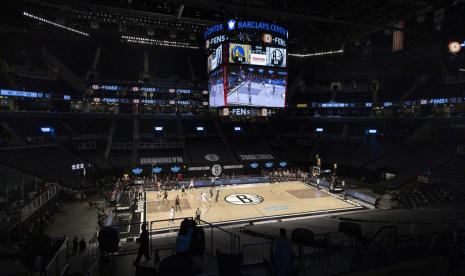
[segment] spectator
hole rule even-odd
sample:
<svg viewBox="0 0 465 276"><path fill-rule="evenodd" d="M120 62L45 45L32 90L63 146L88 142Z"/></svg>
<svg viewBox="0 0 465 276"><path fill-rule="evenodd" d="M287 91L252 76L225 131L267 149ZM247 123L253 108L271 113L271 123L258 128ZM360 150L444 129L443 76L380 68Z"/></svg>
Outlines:
<svg viewBox="0 0 465 276"><path fill-rule="evenodd" d="M147 230L146 224L143 224L141 228L142 231L138 239L137 238L137 243L139 243L139 247L137 256L135 262L134 260L134 265L138 265L143 254L146 259L146 260L150 260L149 243L150 239L149 238L149 234Z"/></svg>
<svg viewBox="0 0 465 276"><path fill-rule="evenodd" d="M73 240L73 254L77 254L78 252L78 238L76 235Z"/></svg>
<svg viewBox="0 0 465 276"><path fill-rule="evenodd" d="M188 233L188 223L181 223L181 226L178 234L176 238L176 247L175 245L176 254L178 255L182 254L186 254L188 251L191 241L190 237Z"/></svg>
<svg viewBox="0 0 465 276"><path fill-rule="evenodd" d="M201 258L203 258L203 254L205 250L205 236L204 229L201 227L197 227L194 221L194 226L191 238L191 251L193 255L193 256L197 256Z"/></svg>
<svg viewBox="0 0 465 276"><path fill-rule="evenodd" d="M201 212L199 208L198 207L195 213L196 223L199 224L200 224L200 222Z"/></svg>
<svg viewBox="0 0 465 276"><path fill-rule="evenodd" d="M85 252L87 247L86 244L86 243L84 238L82 238L79 242L79 253L81 253Z"/></svg>
<svg viewBox="0 0 465 276"><path fill-rule="evenodd" d="M275 243L275 248L274 257L273 261L276 273L277 276L284 276L289 274L291 266L292 244L291 240L286 237L286 231L283 227L279 231L279 237Z"/></svg>

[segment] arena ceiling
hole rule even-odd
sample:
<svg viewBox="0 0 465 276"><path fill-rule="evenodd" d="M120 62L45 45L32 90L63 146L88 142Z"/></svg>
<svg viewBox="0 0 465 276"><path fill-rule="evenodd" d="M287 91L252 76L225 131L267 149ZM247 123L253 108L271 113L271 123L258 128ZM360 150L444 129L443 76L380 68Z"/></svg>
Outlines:
<svg viewBox="0 0 465 276"><path fill-rule="evenodd" d="M278 22L288 27L290 34L290 48L301 52L337 48L344 44L356 41L374 32L385 29L394 29L393 25L400 20L420 16L443 3L439 0L280 0L224 0L220 1L208 0L85 0L81 1L45 0L26 0L26 5L33 4L54 9L95 10L104 11L110 13L156 18L167 21L198 25L202 27L224 21L230 18L245 19L259 19Z"/></svg>

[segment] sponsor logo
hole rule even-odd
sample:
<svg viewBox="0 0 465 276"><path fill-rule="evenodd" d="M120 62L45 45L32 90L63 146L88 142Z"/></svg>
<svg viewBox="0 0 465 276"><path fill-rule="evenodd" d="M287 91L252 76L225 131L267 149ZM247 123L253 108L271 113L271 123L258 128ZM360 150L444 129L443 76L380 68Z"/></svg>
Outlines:
<svg viewBox="0 0 465 276"><path fill-rule="evenodd" d="M159 174L162 170L163 169L159 167L156 167L152 168L152 173L157 174Z"/></svg>
<svg viewBox="0 0 465 276"><path fill-rule="evenodd" d="M263 35L262 39L264 43L271 43L273 39L271 34L263 34Z"/></svg>
<svg viewBox="0 0 465 276"><path fill-rule="evenodd" d="M222 167L224 168L222 169L241 169L245 166L241 165L226 165Z"/></svg>
<svg viewBox="0 0 465 276"><path fill-rule="evenodd" d="M231 31L235 29L236 27L236 21L234 19L230 19L227 23L228 30Z"/></svg>
<svg viewBox="0 0 465 276"><path fill-rule="evenodd" d="M242 159L240 160L271 160L275 158L270 154L242 154L238 156Z"/></svg>
<svg viewBox="0 0 465 276"><path fill-rule="evenodd" d="M137 175L141 174L143 170L140 168L134 168L133 170L132 168L132 173Z"/></svg>
<svg viewBox="0 0 465 276"><path fill-rule="evenodd" d="M458 42L450 42L448 46L448 48L450 52L456 54L454 53L458 53L461 49L462 45Z"/></svg>
<svg viewBox="0 0 465 276"><path fill-rule="evenodd" d="M250 63L254 65L260 65L265 66L266 64L266 54L264 55L260 54L256 54L252 53L250 56Z"/></svg>
<svg viewBox="0 0 465 276"><path fill-rule="evenodd" d="M207 154L203 157L208 161L213 162L220 160L220 157L216 154Z"/></svg>
<svg viewBox="0 0 465 276"><path fill-rule="evenodd" d="M208 166L201 166L197 167L190 167L189 166L188 171L205 171L210 169L210 167Z"/></svg>
<svg viewBox="0 0 465 276"><path fill-rule="evenodd" d="M232 194L225 197L225 201L232 204L239 205L254 205L262 203L264 201L263 197L260 196L255 194L244 194L240 193L242 194Z"/></svg>
<svg viewBox="0 0 465 276"><path fill-rule="evenodd" d="M265 211L268 212L281 211L288 210L289 208L289 206L287 205L277 205L273 206L264 208Z"/></svg>

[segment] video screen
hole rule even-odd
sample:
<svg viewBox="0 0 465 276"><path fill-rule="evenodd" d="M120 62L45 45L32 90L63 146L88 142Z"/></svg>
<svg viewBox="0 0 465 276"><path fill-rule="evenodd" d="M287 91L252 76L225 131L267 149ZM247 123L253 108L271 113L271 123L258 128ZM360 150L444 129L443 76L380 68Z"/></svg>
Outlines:
<svg viewBox="0 0 465 276"><path fill-rule="evenodd" d="M208 56L207 62L207 66L208 72L210 72L216 69L222 62L222 45L219 45L210 56Z"/></svg>
<svg viewBox="0 0 465 276"><path fill-rule="evenodd" d="M266 47L266 64L267 66L286 67L286 49L280 48Z"/></svg>
<svg viewBox="0 0 465 276"><path fill-rule="evenodd" d="M226 105L224 95L224 83L223 70L222 66L219 70L215 71L210 74L208 83L209 97L209 106L212 107L217 107L224 106Z"/></svg>
<svg viewBox="0 0 465 276"><path fill-rule="evenodd" d="M267 57L266 48L261 46L253 46L252 49L250 56L250 62L249 64L253 65L266 66L267 64Z"/></svg>
<svg viewBox="0 0 465 276"><path fill-rule="evenodd" d="M245 64L262 66L283 67L287 67L286 60L286 49L282 48L269 47L259 46L254 46L242 44L230 43L229 46L229 62L237 64Z"/></svg>
<svg viewBox="0 0 465 276"><path fill-rule="evenodd" d="M251 46L242 44L230 43L229 46L229 62L234 63L246 64L250 64L250 60Z"/></svg>
<svg viewBox="0 0 465 276"><path fill-rule="evenodd" d="M287 71L284 69L275 70L277 69L257 67L242 65L230 65L228 68L228 83L227 100L226 104L229 106L233 105L246 106L275 107L285 107L285 99L287 75Z"/></svg>

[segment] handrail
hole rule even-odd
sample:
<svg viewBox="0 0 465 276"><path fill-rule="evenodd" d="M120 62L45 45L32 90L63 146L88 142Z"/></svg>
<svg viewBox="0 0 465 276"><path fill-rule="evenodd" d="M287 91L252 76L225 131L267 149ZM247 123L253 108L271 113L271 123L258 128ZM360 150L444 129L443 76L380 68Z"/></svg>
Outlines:
<svg viewBox="0 0 465 276"><path fill-rule="evenodd" d="M58 249L54 255L50 260L45 270L46 271L46 275L63 275L65 269L67 268L68 264L67 259L68 261L68 238L65 238L62 244ZM64 254L64 261L62 258L62 254Z"/></svg>
<svg viewBox="0 0 465 276"><path fill-rule="evenodd" d="M59 187L59 185L55 183L48 183L49 187L47 191L43 193L38 197L25 206L21 209L21 222L23 222L35 212L43 206L58 193Z"/></svg>

